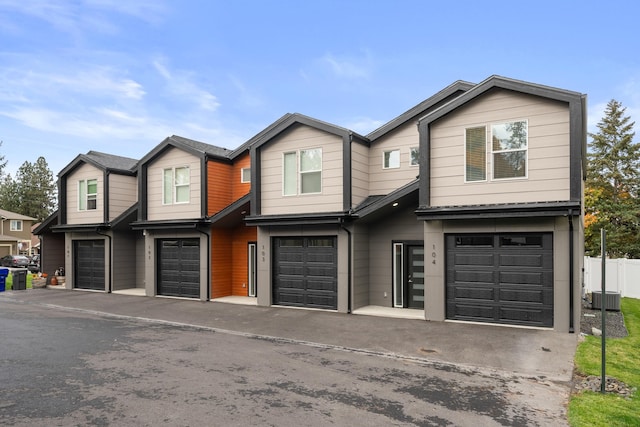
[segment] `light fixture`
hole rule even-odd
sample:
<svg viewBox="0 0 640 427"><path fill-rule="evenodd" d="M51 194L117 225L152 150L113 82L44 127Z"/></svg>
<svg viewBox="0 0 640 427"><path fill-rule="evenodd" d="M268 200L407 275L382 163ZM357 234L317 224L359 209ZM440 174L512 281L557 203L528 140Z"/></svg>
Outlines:
<svg viewBox="0 0 640 427"><path fill-rule="evenodd" d="M400 204L398 202L394 202L392 205L392 207L396 207Z"/></svg>

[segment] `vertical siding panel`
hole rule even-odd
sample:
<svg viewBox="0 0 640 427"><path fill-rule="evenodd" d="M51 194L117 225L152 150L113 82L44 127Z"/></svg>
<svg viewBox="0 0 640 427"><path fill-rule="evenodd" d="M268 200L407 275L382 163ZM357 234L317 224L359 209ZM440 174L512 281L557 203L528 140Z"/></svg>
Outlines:
<svg viewBox="0 0 640 427"><path fill-rule="evenodd" d="M248 296L248 243L257 241L257 227L248 227L240 224L234 231L232 249L233 253L232 290L232 295L237 296Z"/></svg>
<svg viewBox="0 0 640 427"><path fill-rule="evenodd" d="M208 215L215 214L227 206L232 203L232 194L231 183L232 167L229 165L214 161L208 161L208 174L207 178L208 186Z"/></svg>
<svg viewBox="0 0 640 427"><path fill-rule="evenodd" d="M241 172L243 168L250 168L250 157L248 153L236 159L236 160L233 166L233 170L231 178L232 197L234 201L248 194L251 188L251 183L241 183Z"/></svg>
<svg viewBox="0 0 640 427"><path fill-rule="evenodd" d="M211 292L211 298L213 299L231 295L231 271L232 259L231 240L232 230L215 228L212 231L211 266L212 275Z"/></svg>

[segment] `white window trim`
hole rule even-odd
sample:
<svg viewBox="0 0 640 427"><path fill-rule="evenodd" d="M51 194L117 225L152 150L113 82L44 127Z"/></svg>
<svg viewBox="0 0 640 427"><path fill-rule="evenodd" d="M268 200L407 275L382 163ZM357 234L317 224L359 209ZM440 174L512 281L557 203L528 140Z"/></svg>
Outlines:
<svg viewBox="0 0 640 427"><path fill-rule="evenodd" d="M395 148L391 149L383 150L382 155L382 170L399 169L401 166L401 149L399 148ZM398 166L392 167L385 167L385 154L388 153L394 152L395 151L399 152L398 153Z"/></svg>
<svg viewBox="0 0 640 427"><path fill-rule="evenodd" d="M23 221L18 219L11 219L10 222L10 231L19 231L17 232L23 231ZM16 225L14 228L14 224ZM19 225L19 227L16 226Z"/></svg>
<svg viewBox="0 0 640 427"><path fill-rule="evenodd" d="M499 122L494 122L490 124L490 136L487 141L490 148L490 159L491 181L498 181L500 182L518 180L524 180L528 179L528 172L529 160L528 156L529 152L529 126L528 119L513 119ZM492 142L493 138L493 125L502 125L508 123L513 123L515 122L525 122L527 129L527 140L525 149L520 149L502 150L494 151ZM523 177L516 177L496 178L495 173L494 154L498 153L517 152L520 151L525 151L525 172Z"/></svg>
<svg viewBox="0 0 640 427"><path fill-rule="evenodd" d="M161 193L162 200L162 204L166 206L175 205L182 205L191 203L191 171L189 165L185 165L183 166L178 166L167 168L161 168L162 195ZM179 186L185 186L189 188L189 196L187 201L179 202L176 199L177 195L175 173L177 169L187 169L188 173L189 180L187 184L182 184ZM171 184L171 203L166 203L165 198L165 184L164 179L166 170L171 170L172 183Z"/></svg>
<svg viewBox="0 0 640 427"><path fill-rule="evenodd" d="M90 178L86 179L78 180L78 193L77 208L79 212L92 211L97 210L98 204L98 186L99 182L97 178ZM96 181L96 193L88 193L88 181ZM94 209L89 209L89 196L95 196L96 208ZM83 187L84 189L84 208L82 208L81 199L82 199Z"/></svg>
<svg viewBox="0 0 640 427"><path fill-rule="evenodd" d="M291 151L282 152L282 193L283 197L305 196L322 194L323 187L322 183L323 179L323 162L322 164L323 154L322 147L314 147L310 148L307 148ZM286 194L285 189L286 182L285 171L285 158L287 154L295 154L296 158L296 171L295 175L296 179L296 190L294 194ZM306 151L310 151L313 150L320 150L320 169L301 172L301 152ZM302 193L302 175L308 173L316 173L320 172L321 179L320 180L320 189L318 192L308 193Z"/></svg>
<svg viewBox="0 0 640 427"><path fill-rule="evenodd" d="M251 168L249 167L245 168L241 168L240 173L241 177L240 178L240 182L243 183L250 183L251 181L250 172ZM244 179L245 173L245 171L249 171L249 179L247 180Z"/></svg>
<svg viewBox="0 0 640 427"><path fill-rule="evenodd" d="M486 183L488 180L488 173L490 165L487 145L488 146L490 139L487 138L487 126L492 126L485 124L478 124L464 127L464 142L463 140L464 163L463 167L464 181L465 184ZM469 181L467 178L467 130L470 129L479 128L482 127L485 129L485 163L484 180L475 180Z"/></svg>

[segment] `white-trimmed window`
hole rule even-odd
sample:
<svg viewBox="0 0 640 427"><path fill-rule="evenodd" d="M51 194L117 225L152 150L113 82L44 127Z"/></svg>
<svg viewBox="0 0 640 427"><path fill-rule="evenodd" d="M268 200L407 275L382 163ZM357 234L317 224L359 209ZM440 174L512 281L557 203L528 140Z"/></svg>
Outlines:
<svg viewBox="0 0 640 427"><path fill-rule="evenodd" d="M411 147L410 150L410 166L419 166L419 147Z"/></svg>
<svg viewBox="0 0 640 427"><path fill-rule="evenodd" d="M172 204L189 203L190 199L190 171L188 166L184 167L168 168L163 170L163 204L167 205Z"/></svg>
<svg viewBox="0 0 640 427"><path fill-rule="evenodd" d="M10 231L22 231L23 229L23 222L22 220L18 220L12 219L14 220L10 220Z"/></svg>
<svg viewBox="0 0 640 427"><path fill-rule="evenodd" d="M465 182L471 182L486 181L486 127L483 126L465 129Z"/></svg>
<svg viewBox="0 0 640 427"><path fill-rule="evenodd" d="M400 149L395 149L393 150L388 150L383 152L383 169L392 169L400 167Z"/></svg>
<svg viewBox="0 0 640 427"><path fill-rule="evenodd" d="M314 148L297 151L284 153L283 158L283 193L285 196L302 194L314 194L321 193L322 189L322 148Z"/></svg>
<svg viewBox="0 0 640 427"><path fill-rule="evenodd" d="M491 125L492 127L492 147L493 179L500 179L523 178L527 176L528 134L528 124L526 120Z"/></svg>
<svg viewBox="0 0 640 427"><path fill-rule="evenodd" d="M249 168L242 168L241 171L241 183L250 183L251 181L251 169Z"/></svg>
<svg viewBox="0 0 640 427"><path fill-rule="evenodd" d="M78 183L78 210L82 211L89 210L97 210L97 200L98 184L97 179L88 179L86 180L80 180Z"/></svg>

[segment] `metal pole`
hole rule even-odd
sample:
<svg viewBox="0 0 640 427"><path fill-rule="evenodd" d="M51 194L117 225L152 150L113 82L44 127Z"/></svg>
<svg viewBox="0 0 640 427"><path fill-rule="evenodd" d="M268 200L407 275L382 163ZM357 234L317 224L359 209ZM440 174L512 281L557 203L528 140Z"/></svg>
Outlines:
<svg viewBox="0 0 640 427"><path fill-rule="evenodd" d="M606 229L601 229L601 274L601 331L602 329L601 341L601 393L606 393Z"/></svg>

